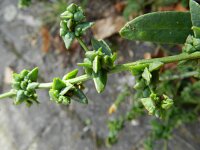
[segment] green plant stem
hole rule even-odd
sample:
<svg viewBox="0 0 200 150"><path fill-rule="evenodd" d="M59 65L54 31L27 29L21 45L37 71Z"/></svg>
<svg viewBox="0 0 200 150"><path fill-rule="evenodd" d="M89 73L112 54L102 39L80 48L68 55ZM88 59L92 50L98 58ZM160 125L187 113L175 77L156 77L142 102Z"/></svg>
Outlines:
<svg viewBox="0 0 200 150"><path fill-rule="evenodd" d="M139 64L144 64L151 63L157 61L163 62L165 64L180 61L185 60L200 59L200 52L196 52L191 54L185 54L187 53L171 56L161 58L147 59L140 60L133 62L120 65L116 65L113 69L108 72L109 74L118 73L124 71L130 70L131 68L132 67ZM67 80L64 82L74 83L72 84L86 81L93 78L91 77L93 76L85 75L87 74L83 75L82 75L73 79ZM40 83L38 87L38 89L47 89L51 88L52 84L53 83ZM0 95L0 99L3 98L12 96L10 95L4 95L7 93ZM175 79L178 77L174 77ZM191 74L190 75L191 77Z"/></svg>
<svg viewBox="0 0 200 150"><path fill-rule="evenodd" d="M89 51L89 49L85 43L81 38L77 37L76 38L82 47L85 51Z"/></svg>
<svg viewBox="0 0 200 150"><path fill-rule="evenodd" d="M161 82L162 81L164 81L169 80L167 81L171 80L174 80L187 78L193 76L198 75L198 72L196 71L190 71L192 72L187 72L183 74L177 75L172 75L168 77L160 77Z"/></svg>
<svg viewBox="0 0 200 150"><path fill-rule="evenodd" d="M13 91L9 91L9 92L4 93L0 95L0 99L3 99L9 97L15 96L17 94Z"/></svg>

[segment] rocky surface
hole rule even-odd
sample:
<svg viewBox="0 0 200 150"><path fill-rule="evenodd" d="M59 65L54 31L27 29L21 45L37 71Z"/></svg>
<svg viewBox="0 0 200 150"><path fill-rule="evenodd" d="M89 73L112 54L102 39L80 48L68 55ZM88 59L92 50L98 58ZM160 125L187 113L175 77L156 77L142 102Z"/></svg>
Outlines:
<svg viewBox="0 0 200 150"><path fill-rule="evenodd" d="M130 124L125 125L127 128L121 132L118 143L112 147L108 148L103 145L95 144L106 136L107 132L106 123L109 117L107 113L107 110L112 102L123 87L124 84L130 83L134 84L134 78L130 76L130 74L111 75L106 90L103 94L97 94L91 81L86 83L86 92L90 100L88 105L83 105L74 103L69 107L60 106L49 101L49 97L47 91L38 91L40 103L40 105L35 105L29 108L24 105L16 106L12 105L12 100L9 99L0 101L0 149L3 150L105 150L109 149L113 150L129 150L142 149L140 145L141 145L149 129L148 120L145 118L138 120L138 125L134 126ZM1 93L10 89L10 85L6 84L4 80L5 72L6 68L10 67L17 72L24 68L29 69L39 65L40 73L40 80L48 82L55 76L61 76L68 71L75 67L75 64L67 65L66 69L63 66L63 62L65 55L54 53L43 54L40 49L41 43L40 37L36 38L38 42L36 45L30 44L30 37L39 30L39 26L43 23L35 17L34 11L31 12L21 11L17 9L16 0L1 0L0 3L0 76ZM177 130L177 133L174 140L170 142L169 148L173 150L175 149L186 150L196 150L200 149L200 131L197 123L192 125L183 127ZM147 51L152 50L152 46L133 43L122 43L119 54L128 57L127 60L131 60L141 58L144 52ZM89 119L92 125L86 126L84 122ZM123 51L125 47L129 50L125 52ZM80 60L82 59L80 54L77 59ZM141 49L147 49L142 52ZM137 54L134 50L138 50Z"/></svg>

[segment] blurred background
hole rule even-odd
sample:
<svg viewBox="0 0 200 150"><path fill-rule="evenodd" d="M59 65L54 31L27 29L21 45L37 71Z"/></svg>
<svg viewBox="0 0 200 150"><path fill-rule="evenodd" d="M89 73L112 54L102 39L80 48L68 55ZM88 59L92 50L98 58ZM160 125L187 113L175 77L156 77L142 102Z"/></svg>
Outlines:
<svg viewBox="0 0 200 150"><path fill-rule="evenodd" d="M112 48L118 55L117 64L133 61L144 58L146 59L180 53L181 47L177 45L174 46L162 45L146 42L137 42L124 40L120 38L118 32L125 23L139 15L150 12L167 10L188 11L188 0L75 0L33 0L28 8L18 9L18 0L0 0L0 6L0 92L2 93L10 89L10 84L12 76L12 72L18 72L25 68L28 69L38 66L40 73L40 82L51 82L53 77L61 77L66 73L73 69L77 68L76 62L82 62L84 56L84 52L76 41L69 50L65 49L63 42L59 35L59 14L65 10L67 5L74 2L80 5L84 8L88 20L96 23L94 27L84 36L84 41L90 45L90 40L93 35L99 39L104 39L110 44ZM134 92L133 88L134 82L134 77L129 73L122 73L109 76L108 83L105 91L101 94L97 94L92 80L85 83L86 87L85 92L89 99L89 105L84 105L74 102L69 106L64 106L58 105L50 101L47 91L38 90L40 104L31 106L29 109L24 105L15 106L11 99L3 100L0 103L0 150L109 150L144 150L143 144L151 129L149 121L153 118L150 116L144 116L135 118L124 124L124 129L119 132L117 142L111 146L105 142L109 132L107 125L110 119L121 116L127 112L133 99ZM196 122L189 123L182 125L174 130L174 134L168 144L168 149L173 150L200 150L200 131L198 118ZM108 111L110 107L122 92L127 92L121 95L123 102L114 114ZM155 149L160 149L163 145L162 141L155 142ZM83 71L78 74L83 74Z"/></svg>

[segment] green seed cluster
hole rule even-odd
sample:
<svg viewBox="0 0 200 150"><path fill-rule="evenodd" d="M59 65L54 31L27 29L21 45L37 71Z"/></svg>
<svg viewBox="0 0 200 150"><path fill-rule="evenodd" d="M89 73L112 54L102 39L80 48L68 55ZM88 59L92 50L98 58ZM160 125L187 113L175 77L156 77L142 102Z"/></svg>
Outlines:
<svg viewBox="0 0 200 150"><path fill-rule="evenodd" d="M49 93L51 100L59 104L69 105L71 102L71 100L74 100L84 104L86 104L88 103L88 99L87 98L82 91L82 86L83 85L79 84L74 85L68 82L66 83L63 81L71 79L77 76L78 71L77 69L70 72L62 78L64 79L62 80L59 78L54 78L52 87L49 92Z"/></svg>
<svg viewBox="0 0 200 150"><path fill-rule="evenodd" d="M114 63L116 59L116 55L115 53L113 54L111 50L107 44L102 40L98 40L94 39L92 41L93 49L95 50L91 51L87 51L85 54L84 62L82 63L78 63L78 65L84 67L86 74L94 76L93 77L93 78L97 92L101 93L104 89L106 85L107 79L107 72L114 67Z"/></svg>
<svg viewBox="0 0 200 150"><path fill-rule="evenodd" d="M184 45L182 50L184 51L182 52L189 53L193 53L199 51L200 51L200 39L198 38L192 37L194 36L189 35L186 40L186 43Z"/></svg>
<svg viewBox="0 0 200 150"><path fill-rule="evenodd" d="M84 22L85 18L86 18L83 11L81 7L80 7L75 4L72 4L67 7L65 12L63 12L60 16L61 20L60 25L60 34L65 42L66 48L68 48L70 47L72 43L75 38L75 37L79 37L83 35L87 29L91 27L94 24L90 22Z"/></svg>
<svg viewBox="0 0 200 150"><path fill-rule="evenodd" d="M141 64L137 65L132 68L132 73L135 77L136 79L136 83L134 87L140 93L141 101L145 108L148 110L149 114L155 115L157 117L162 118L165 112L165 110L169 109L173 104L173 100L171 99L167 96L163 94L157 94L156 83L158 82L159 76L159 71L158 73L159 68L164 64L161 62L153 62L155 63L147 64Z"/></svg>
<svg viewBox="0 0 200 150"><path fill-rule="evenodd" d="M38 103L37 99L36 88L37 88L39 84L37 83L38 73L38 68L34 68L34 69L30 71L28 70L24 70L19 73L20 74L14 73L13 74L13 78L12 87L15 92L16 90L16 97L14 102L16 105L20 104L24 102L28 105L26 106L31 106L33 103L34 102Z"/></svg>

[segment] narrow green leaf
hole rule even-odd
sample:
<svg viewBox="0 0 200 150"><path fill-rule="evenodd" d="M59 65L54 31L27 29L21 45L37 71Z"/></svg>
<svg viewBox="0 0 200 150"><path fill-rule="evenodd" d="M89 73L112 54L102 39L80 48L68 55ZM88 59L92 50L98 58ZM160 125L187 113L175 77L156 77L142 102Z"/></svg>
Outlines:
<svg viewBox="0 0 200 150"><path fill-rule="evenodd" d="M101 70L102 71L98 71L98 73L93 73L93 78L96 89L98 93L100 93L104 91L107 81L107 73L105 71Z"/></svg>
<svg viewBox="0 0 200 150"><path fill-rule="evenodd" d="M78 69L74 69L74 70L66 74L63 78L63 80L66 80L71 79L76 77L78 73Z"/></svg>
<svg viewBox="0 0 200 150"><path fill-rule="evenodd" d="M35 68L29 72L27 76L28 76L28 77L32 82L36 82L38 77L38 70L39 72L38 67L37 67Z"/></svg>
<svg viewBox="0 0 200 150"><path fill-rule="evenodd" d="M64 83L60 78L54 78L53 82L52 89L58 90L59 91L66 87L65 81Z"/></svg>
<svg viewBox="0 0 200 150"><path fill-rule="evenodd" d="M75 38L75 35L73 33L67 32L68 33L64 36L62 36L64 42L67 49L69 49L71 45Z"/></svg>
<svg viewBox="0 0 200 150"><path fill-rule="evenodd" d="M101 66L100 65L100 61L99 63L100 60L98 56L96 56L93 62L93 71L96 73L99 71Z"/></svg>
<svg viewBox="0 0 200 150"><path fill-rule="evenodd" d="M153 114L154 113L156 108L154 103L152 99L150 98L142 98L141 101L145 108L148 110L149 114Z"/></svg>
<svg viewBox="0 0 200 150"><path fill-rule="evenodd" d="M147 67L143 70L145 71L142 73L142 77L146 80L147 84L148 85L149 85L151 80L152 76Z"/></svg>
<svg viewBox="0 0 200 150"><path fill-rule="evenodd" d="M150 63L149 68L150 73L151 72L159 69L160 67L164 65L163 63L159 61L154 61L156 62Z"/></svg>
<svg viewBox="0 0 200 150"><path fill-rule="evenodd" d="M153 12L155 13L151 13L140 16L129 22L120 30L120 35L124 38L131 40L148 41L162 43L180 43L180 44L184 43L188 35L192 33L191 26L192 28L191 17L189 12Z"/></svg>
<svg viewBox="0 0 200 150"><path fill-rule="evenodd" d="M92 45L93 49L97 51L99 48L102 48L102 52L106 54L107 55L111 56L112 52L112 51L105 41L101 40L97 40L93 38L91 42L92 42Z"/></svg>
<svg viewBox="0 0 200 150"><path fill-rule="evenodd" d="M79 89L77 88L73 90L73 93L76 98L74 100L80 103L87 104L88 104L88 100L84 93Z"/></svg>

